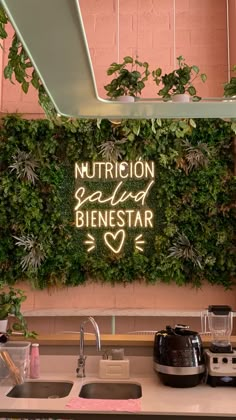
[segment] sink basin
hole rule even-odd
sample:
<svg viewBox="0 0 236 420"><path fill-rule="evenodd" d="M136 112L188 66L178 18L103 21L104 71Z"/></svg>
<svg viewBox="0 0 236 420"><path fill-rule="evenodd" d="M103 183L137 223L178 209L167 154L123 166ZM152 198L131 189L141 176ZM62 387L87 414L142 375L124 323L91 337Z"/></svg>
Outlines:
<svg viewBox="0 0 236 420"><path fill-rule="evenodd" d="M83 385L79 393L79 397L90 399L118 399L122 400L131 399L139 399L142 395L142 390L141 385L136 383L132 383L116 382L117 383L109 382L95 382L89 383Z"/></svg>
<svg viewBox="0 0 236 420"><path fill-rule="evenodd" d="M43 399L54 398L61 398L65 397L69 394L71 389L73 385L73 382L68 382L60 381L62 382L50 381L37 381L35 382L31 381L27 381L22 384L16 385L10 390L6 397L19 398L39 398Z"/></svg>

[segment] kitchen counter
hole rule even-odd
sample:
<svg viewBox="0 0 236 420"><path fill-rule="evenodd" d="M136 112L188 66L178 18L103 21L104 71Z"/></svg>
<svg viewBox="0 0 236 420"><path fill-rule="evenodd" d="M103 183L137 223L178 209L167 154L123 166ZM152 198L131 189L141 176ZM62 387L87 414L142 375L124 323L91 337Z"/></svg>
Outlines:
<svg viewBox="0 0 236 420"><path fill-rule="evenodd" d="M9 398L6 395L12 386L8 380L2 380L0 387L0 417L29 418L74 418L82 420L104 419L112 416L112 420L126 417L131 420L140 415L150 416L154 416L160 419L175 419L184 416L185 420L195 417L225 419L231 417L236 418L236 389L228 387L219 387L213 388L204 384L198 385L197 387L180 389L168 387L161 384L157 376L152 369L152 360L149 358L134 358L131 361L131 377L127 380L118 380L123 382L130 381L140 383L142 387L141 410L135 413L102 411L96 412L91 410L83 411L66 407L66 404L74 397L78 397L82 384L93 381L107 381L99 379L97 375L93 373L88 373L86 378L76 378L75 371L77 358L67 356L63 358L56 356L41 356L41 364L42 372L40 380L54 380L58 381L62 380L73 381L73 386L68 397L56 399L29 399ZM88 356L88 369L97 367L98 357L92 357ZM132 373L137 367L137 374Z"/></svg>

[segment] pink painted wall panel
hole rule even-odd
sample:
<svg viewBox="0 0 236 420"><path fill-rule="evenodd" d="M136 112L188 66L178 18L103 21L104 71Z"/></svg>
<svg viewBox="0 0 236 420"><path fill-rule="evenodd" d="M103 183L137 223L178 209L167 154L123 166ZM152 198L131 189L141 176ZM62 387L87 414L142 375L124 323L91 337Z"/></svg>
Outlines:
<svg viewBox="0 0 236 420"><path fill-rule="evenodd" d="M234 41L230 46L230 69L229 78L236 74L232 72L233 65L235 65L236 63L236 27L235 23L236 17L236 0L228 0L229 2L229 35L231 40L235 40Z"/></svg>
<svg viewBox="0 0 236 420"><path fill-rule="evenodd" d="M112 61L119 61L126 55L138 56L141 61L149 61L151 69L161 66L165 72L170 71L176 64L177 55L183 55L189 64L197 64L202 72L209 73L209 81L204 85L199 81L196 85L201 96L223 96L223 84L227 79L227 33L226 4L225 0L176 0L174 11L173 0L129 0L111 1L107 0L107 4L105 16L110 12L110 19L104 27L100 12L92 32L90 23L87 17L96 15L97 5L91 1L89 11L86 0L81 0L81 6L90 47L95 52L92 58L100 96L105 97L105 92L103 86L112 78L106 77L106 69ZM142 96L155 97L157 90L150 79ZM105 35L108 50L111 54L104 54L103 41ZM100 54L96 54L98 42Z"/></svg>
<svg viewBox="0 0 236 420"><path fill-rule="evenodd" d="M236 303L236 288L226 291L220 286L205 284L199 289L195 289L190 286L180 287L174 284L165 284L147 285L143 282L137 282L133 284L111 286L88 281L86 285L68 288L41 290L36 290L24 283L19 283L18 287L26 291L27 299L22 305L23 311L40 311L41 315L35 317L28 314L27 319L29 329L42 333L53 334L64 331L78 331L80 324L88 314L95 316L102 333L112 333L115 324L116 333L121 334L136 330L156 330L161 329L168 325L174 325L178 323L188 324L192 329L201 330L200 311L205 309L211 304L229 304L235 311ZM156 311L169 311L176 311L176 315L168 316L158 316ZM182 311L199 311L194 317L185 317ZM46 317L41 314L45 310L50 310L51 316ZM114 324L111 317L119 312ZM151 315L145 316L142 310L148 310ZM119 310L124 310L128 314L123 316ZM109 309L109 317L102 312ZM78 310L80 311L80 315L76 315ZM100 311L101 315L95 315ZM236 326L233 333L236 334Z"/></svg>
<svg viewBox="0 0 236 420"><path fill-rule="evenodd" d="M188 9L181 8L182 0L177 0L176 7L177 7L176 22L176 55L183 55L189 63L198 65L201 71L206 73L208 77L207 83L203 85L199 82L195 83L198 89L201 96L223 96L223 83L227 81L227 17L226 2L221 0L198 0L189 0L188 5Z"/></svg>
<svg viewBox="0 0 236 420"><path fill-rule="evenodd" d="M184 56L187 63L199 65L201 71L207 73L209 81L204 85L197 81L200 96L223 96L223 83L227 81L228 69L227 55L226 0L175 0L175 10L173 0L80 0L81 8L100 97L107 97L103 86L111 80L106 74L107 67L114 61L120 61L126 55L138 56L141 61L148 61L151 69L162 67L164 72L170 71L176 64L176 58L179 54ZM13 85L8 81L1 79L1 112L18 112L38 117L42 111L38 104L37 95L32 87L27 95L22 92L17 84ZM150 78L143 93L144 97L156 97L157 88ZM7 64L7 54L13 32L11 30L11 35L4 43L4 53L0 52L3 61L2 68Z"/></svg>
<svg viewBox="0 0 236 420"><path fill-rule="evenodd" d="M87 285L68 288L54 289L47 291L35 290L24 283L18 285L27 291L27 299L23 304L23 310L46 309L92 309L104 308L115 309L134 309L136 308L143 309L194 310L199 310L207 308L211 304L230 304L235 310L236 306L236 286L231 290L226 291L220 286L205 284L199 289L192 288L192 286L180 287L175 284L165 284L147 285L143 282L137 282L133 284L123 285L116 284L116 286L96 283L88 281Z"/></svg>
<svg viewBox="0 0 236 420"><path fill-rule="evenodd" d="M95 311L101 309L109 309L109 313L114 313L120 309L129 309L136 310L137 316L118 316L116 319L116 333L126 333L133 330L156 330L169 324L184 323L188 323L192 326L196 324L196 329L200 329L200 315L195 319L178 316L170 318L160 317L155 316L151 317L142 317L142 309L155 310L186 311L200 311L205 309L211 304L229 304L235 311L236 303L236 289L229 291L225 291L219 286L212 286L208 284L203 285L201 289L195 289L189 286L183 287L179 287L173 283L169 285L165 284L147 285L140 282L133 284L115 286L88 282L87 286L83 286L45 291L33 290L31 287L24 284L18 285L26 291L27 299L23 304L23 310L45 310L49 309L53 311L54 316L47 318L47 323L44 318L30 318L29 326L39 332L50 333L54 333L66 330L74 330L78 331L80 323L80 318L74 316L64 317L60 316L60 311L67 310L90 310L90 315L94 315ZM102 316L95 316L103 333L111 333L111 321L110 317L106 318Z"/></svg>

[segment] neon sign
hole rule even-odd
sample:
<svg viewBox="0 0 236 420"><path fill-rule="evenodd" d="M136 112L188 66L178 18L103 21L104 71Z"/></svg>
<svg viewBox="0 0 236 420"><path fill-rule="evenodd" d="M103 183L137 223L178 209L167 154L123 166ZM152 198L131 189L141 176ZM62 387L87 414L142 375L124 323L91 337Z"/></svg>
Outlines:
<svg viewBox="0 0 236 420"><path fill-rule="evenodd" d="M86 239L84 242L89 253L96 248L96 238L94 232L98 230L102 230L102 237L104 245L112 252L118 254L122 251L130 229L139 230L138 234L134 237L134 248L143 253L145 242L143 235L143 231L154 227L154 215L152 210L148 207L147 200L151 190L155 182L155 165L153 161L143 161L139 160L134 162L89 162L75 163L75 183L76 187L75 196L75 227L81 230L86 230Z"/></svg>

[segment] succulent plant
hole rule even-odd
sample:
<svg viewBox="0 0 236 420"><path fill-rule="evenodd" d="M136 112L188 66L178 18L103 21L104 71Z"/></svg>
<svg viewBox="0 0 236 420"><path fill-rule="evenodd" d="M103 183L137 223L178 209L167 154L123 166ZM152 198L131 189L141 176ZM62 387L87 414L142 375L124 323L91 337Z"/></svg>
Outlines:
<svg viewBox="0 0 236 420"><path fill-rule="evenodd" d="M110 161L117 161L117 160L122 158L123 152L122 154L122 149L120 146L120 145L125 143L126 141L126 139L121 139L123 140L110 140L101 144L99 147L100 148L100 152L99 152L105 160Z"/></svg>
<svg viewBox="0 0 236 420"><path fill-rule="evenodd" d="M35 160L31 153L28 153L24 151L18 150L16 154L13 157L13 164L8 167L11 168L11 172L16 171L17 175L18 178L23 179L27 178L26 179L34 184L38 177L35 171L36 168L40 166L37 160Z"/></svg>
<svg viewBox="0 0 236 420"><path fill-rule="evenodd" d="M21 262L22 270L24 271L28 269L29 268L33 268L31 269L36 270L39 268L45 257L42 245L40 244L34 236L23 236L19 238L20 237L12 236L17 240L16 245L19 246L23 246L25 251L28 251L28 254L22 258Z"/></svg>
<svg viewBox="0 0 236 420"><path fill-rule="evenodd" d="M198 144L196 145L192 145L188 140L183 139L181 142L182 153L181 158L177 161L177 166L182 168L185 172L187 174L193 170L196 169L194 170L201 168L206 168L209 162L210 154L211 156L211 151L209 147L206 143L198 142Z"/></svg>
<svg viewBox="0 0 236 420"><path fill-rule="evenodd" d="M179 234L176 240L173 244L174 245L169 248L169 253L168 257L172 257L183 260L187 261L191 261L194 265L200 267L198 268L202 269L201 259L199 254L198 252L193 246L190 242L187 236L183 233L182 233L180 234Z"/></svg>

